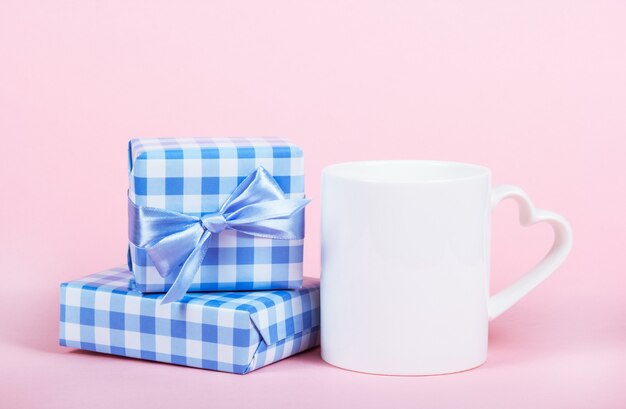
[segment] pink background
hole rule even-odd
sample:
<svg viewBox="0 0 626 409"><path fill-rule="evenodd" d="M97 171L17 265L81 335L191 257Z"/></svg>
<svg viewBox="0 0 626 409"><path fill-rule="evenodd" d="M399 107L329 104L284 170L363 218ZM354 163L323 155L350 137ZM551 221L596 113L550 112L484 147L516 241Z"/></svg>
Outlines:
<svg viewBox="0 0 626 409"><path fill-rule="evenodd" d="M2 152L0 163L0 256L3 290L0 299L0 407L126 407L174 405L221 408L250 406L343 407L517 408L526 407L609 408L626 407L626 283L624 253L626 241L626 190L624 158L626 149L626 3L620 1L380 1L246 2L170 1L0 1L0 132ZM422 158L476 162L493 168L494 182L520 184L540 206L563 213L573 224L576 242L570 258L545 284L491 325L489 361L479 369L454 375L430 377L380 377L347 372L324 364L317 349L243 377L58 348L58 283L125 262L126 229L126 141L132 137L272 135L288 137L305 148L308 196L314 200L307 212L306 274L319 276L319 174L323 165L357 159ZM552 237L548 227L518 228L515 204L506 202L494 212L492 288L497 291L525 271L548 249Z"/></svg>

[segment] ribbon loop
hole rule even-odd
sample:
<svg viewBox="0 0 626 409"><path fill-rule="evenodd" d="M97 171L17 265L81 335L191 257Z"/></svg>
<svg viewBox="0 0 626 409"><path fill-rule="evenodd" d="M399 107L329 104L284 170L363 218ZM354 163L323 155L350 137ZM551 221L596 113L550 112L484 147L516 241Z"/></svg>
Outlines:
<svg viewBox="0 0 626 409"><path fill-rule="evenodd" d="M129 213L129 241L139 248L144 248L162 278L176 273L176 278L161 303L167 303L179 300L187 292L195 275L199 269L214 236L227 229L231 229L252 236L275 239L304 239L304 208L310 201L306 199L288 199L275 180L265 168L259 167L246 178L226 200L219 211L207 214L200 218L162 209L138 206L128 199Z"/></svg>

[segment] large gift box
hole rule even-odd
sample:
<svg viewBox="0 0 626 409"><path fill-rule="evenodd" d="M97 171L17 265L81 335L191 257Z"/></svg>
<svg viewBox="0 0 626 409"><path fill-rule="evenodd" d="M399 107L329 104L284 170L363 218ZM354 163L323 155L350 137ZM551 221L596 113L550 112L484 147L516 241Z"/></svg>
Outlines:
<svg viewBox="0 0 626 409"><path fill-rule="evenodd" d="M273 198L300 199L304 198L304 177L303 156L300 148L284 140L272 138L228 138L172 139L134 139L129 144L129 230L139 212L137 208L160 209L198 218L216 214L235 195L241 193L242 187L260 176L266 177L256 188L275 191ZM213 236L206 245L206 252L193 272L193 280L188 272L188 283L181 285L172 299L178 298L186 291L262 290L299 288L302 283L303 239L278 238L257 229L256 236L229 227ZM129 245L129 267L134 275L137 290L145 293L169 291L178 276L183 260L167 260L163 263L172 271L164 272L145 247L137 246L132 239ZM303 209L292 216L303 236ZM225 220L215 218L202 223L205 229ZM156 256L160 256L165 251L155 250ZM175 244L182 243L181 239L171 241Z"/></svg>
<svg viewBox="0 0 626 409"><path fill-rule="evenodd" d="M160 303L163 294L143 294L133 289L132 276L127 267L120 267L61 284L60 344L68 347L202 368L243 374L316 346L319 342L319 280L306 278L301 289L245 292L189 293L179 301L167 304Z"/></svg>

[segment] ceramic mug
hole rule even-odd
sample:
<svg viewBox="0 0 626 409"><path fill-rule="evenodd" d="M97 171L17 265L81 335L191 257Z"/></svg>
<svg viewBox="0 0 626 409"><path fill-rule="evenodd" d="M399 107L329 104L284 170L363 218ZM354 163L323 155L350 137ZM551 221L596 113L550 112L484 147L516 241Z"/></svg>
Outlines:
<svg viewBox="0 0 626 409"><path fill-rule="evenodd" d="M336 164L325 168L322 173L321 354L326 362L342 368L368 373L402 375L425 375L449 373L471 369L485 362L487 354L488 322L504 312L550 275L566 258L572 246L572 233L568 222L560 215L535 208L527 195L519 188L511 185L491 186L489 169L478 165L435 161L367 161ZM540 222L548 223L555 231L554 244L544 259L511 286L489 297L490 221L492 208L505 198L513 198L519 206L521 224L525 226Z"/></svg>

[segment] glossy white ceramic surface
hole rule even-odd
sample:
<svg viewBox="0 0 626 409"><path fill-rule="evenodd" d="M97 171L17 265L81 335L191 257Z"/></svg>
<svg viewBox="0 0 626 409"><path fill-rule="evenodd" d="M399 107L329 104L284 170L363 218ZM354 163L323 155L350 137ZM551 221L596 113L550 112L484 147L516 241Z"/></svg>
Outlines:
<svg viewBox="0 0 626 409"><path fill-rule="evenodd" d="M457 372L478 366L486 360L488 321L503 312L548 276L566 257L571 247L571 230L566 221L557 214L535 209L521 189L512 186L490 187L490 170L478 165L431 161L372 161L346 163L329 166L322 172L322 263L321 282L322 356L325 361L339 367L369 373L403 375L424 375ZM555 228L555 244L544 260L515 284L489 299L489 254L491 208L501 200L510 196L520 203L520 218L523 225L544 221Z"/></svg>

